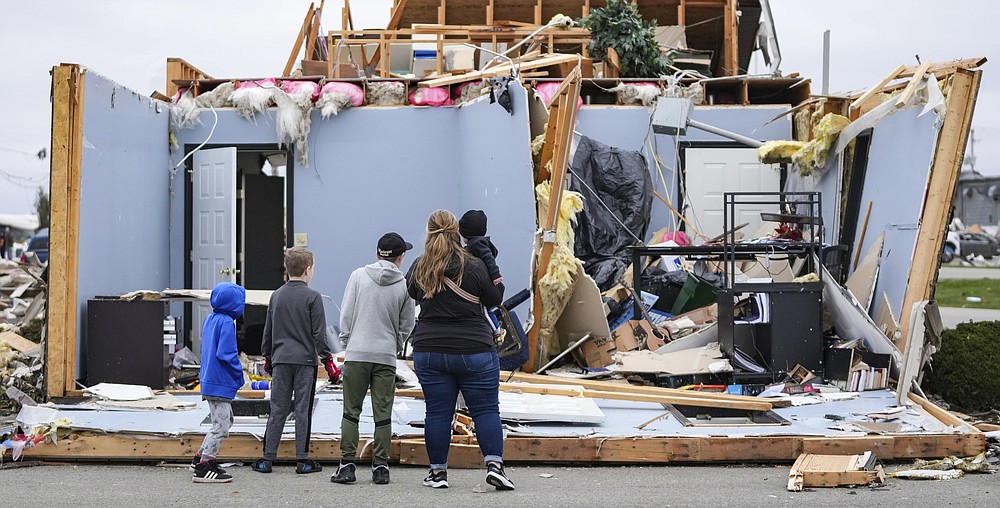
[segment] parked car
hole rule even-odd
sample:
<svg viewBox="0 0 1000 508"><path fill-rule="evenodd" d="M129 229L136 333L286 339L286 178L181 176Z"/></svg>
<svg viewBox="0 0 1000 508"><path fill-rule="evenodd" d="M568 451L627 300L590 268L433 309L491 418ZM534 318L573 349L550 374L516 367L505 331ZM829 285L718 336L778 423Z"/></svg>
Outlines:
<svg viewBox="0 0 1000 508"><path fill-rule="evenodd" d="M996 255L1000 255L1000 243L994 238L988 235L981 233L969 233L949 232L946 239L941 256L943 262L947 263L957 257L962 258L966 258L972 256L982 255L984 259L991 259Z"/></svg>
<svg viewBox="0 0 1000 508"><path fill-rule="evenodd" d="M49 228L43 228L29 239L27 247L20 257L21 262L27 262L27 257L28 253L34 252L41 262L46 263L48 258L49 248Z"/></svg>

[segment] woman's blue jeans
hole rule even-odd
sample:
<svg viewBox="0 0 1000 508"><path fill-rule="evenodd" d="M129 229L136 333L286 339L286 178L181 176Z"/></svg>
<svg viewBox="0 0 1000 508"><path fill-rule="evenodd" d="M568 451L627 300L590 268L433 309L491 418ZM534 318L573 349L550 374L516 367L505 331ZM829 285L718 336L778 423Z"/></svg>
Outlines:
<svg viewBox="0 0 1000 508"><path fill-rule="evenodd" d="M415 370L423 390L426 408L424 433L430 468L436 470L446 470L458 393L461 392L470 414L474 421L476 437L485 462L502 462L503 446L503 434L499 412L499 360L495 351L463 355L434 352L415 352L413 357Z"/></svg>

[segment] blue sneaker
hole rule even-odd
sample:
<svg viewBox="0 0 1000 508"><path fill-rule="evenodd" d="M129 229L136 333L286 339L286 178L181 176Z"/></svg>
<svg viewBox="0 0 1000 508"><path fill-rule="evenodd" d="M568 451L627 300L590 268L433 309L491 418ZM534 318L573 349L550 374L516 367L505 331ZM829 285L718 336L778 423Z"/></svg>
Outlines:
<svg viewBox="0 0 1000 508"><path fill-rule="evenodd" d="M272 466L272 461L261 458L255 461L251 466L252 470L261 473L271 473L273 469Z"/></svg>
<svg viewBox="0 0 1000 508"><path fill-rule="evenodd" d="M319 463L314 460L310 459L297 460L296 471L297 474L306 474L318 472L322 471L322 467Z"/></svg>

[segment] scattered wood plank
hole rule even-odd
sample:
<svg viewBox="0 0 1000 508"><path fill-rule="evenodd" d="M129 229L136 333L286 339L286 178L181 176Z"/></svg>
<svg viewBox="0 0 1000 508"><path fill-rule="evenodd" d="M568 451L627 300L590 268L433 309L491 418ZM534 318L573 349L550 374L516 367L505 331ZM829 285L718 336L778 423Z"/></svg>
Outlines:
<svg viewBox="0 0 1000 508"><path fill-rule="evenodd" d="M900 65L886 76L880 81L851 103L849 109L854 110L860 109L864 105L882 91L886 84L896 79L903 73L907 66L903 65Z"/></svg>
<svg viewBox="0 0 1000 508"><path fill-rule="evenodd" d="M866 485L872 483L884 483L885 476L881 466L873 464L874 458L871 453L856 455L822 455L806 453L801 454L790 469L787 490L792 491L801 491L805 487L831 487L853 485Z"/></svg>
<svg viewBox="0 0 1000 508"><path fill-rule="evenodd" d="M22 337L16 333L11 331L8 331L0 333L0 342L3 342L7 344L13 349L23 353L27 353L36 351L40 348L40 344L35 343Z"/></svg>
<svg viewBox="0 0 1000 508"><path fill-rule="evenodd" d="M419 87L438 87L451 85L468 81L474 81L510 73L512 69L511 65L508 63L482 71L475 71L459 76L452 76L421 81ZM566 63L579 60L579 55L559 54L539 58L535 60L523 62L517 65L519 70L524 71Z"/></svg>

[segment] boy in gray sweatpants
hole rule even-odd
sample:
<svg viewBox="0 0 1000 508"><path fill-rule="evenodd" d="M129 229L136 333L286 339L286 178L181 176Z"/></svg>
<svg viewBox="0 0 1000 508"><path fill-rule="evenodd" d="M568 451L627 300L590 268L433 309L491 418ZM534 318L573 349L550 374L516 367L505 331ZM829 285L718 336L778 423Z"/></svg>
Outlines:
<svg viewBox="0 0 1000 508"><path fill-rule="evenodd" d="M398 234L391 232L382 236L377 245L376 262L357 269L351 274L344 294L340 325L340 337L346 348L344 390L344 409L342 421L341 446L342 461L330 480L335 483L352 483L356 481L356 454L359 438L359 420L366 394L370 388L375 427L372 478L374 484L389 484L388 462L391 433L391 417L395 387L396 355L414 327L414 303L407 293L404 275L400 270L406 251L413 247Z"/></svg>
<svg viewBox="0 0 1000 508"><path fill-rule="evenodd" d="M337 382L341 373L335 364L326 340L326 323L321 294L307 286L314 273L314 257L308 249L293 248L286 251L284 263L289 280L271 295L267 311L261 351L265 359L265 369L272 373L270 408L264 439L263 457L253 463L252 470L263 473L270 473L287 417L294 403L296 447L296 473L302 474L322 471L322 466L308 457L312 406L315 393L317 357L321 360L331 381Z"/></svg>

